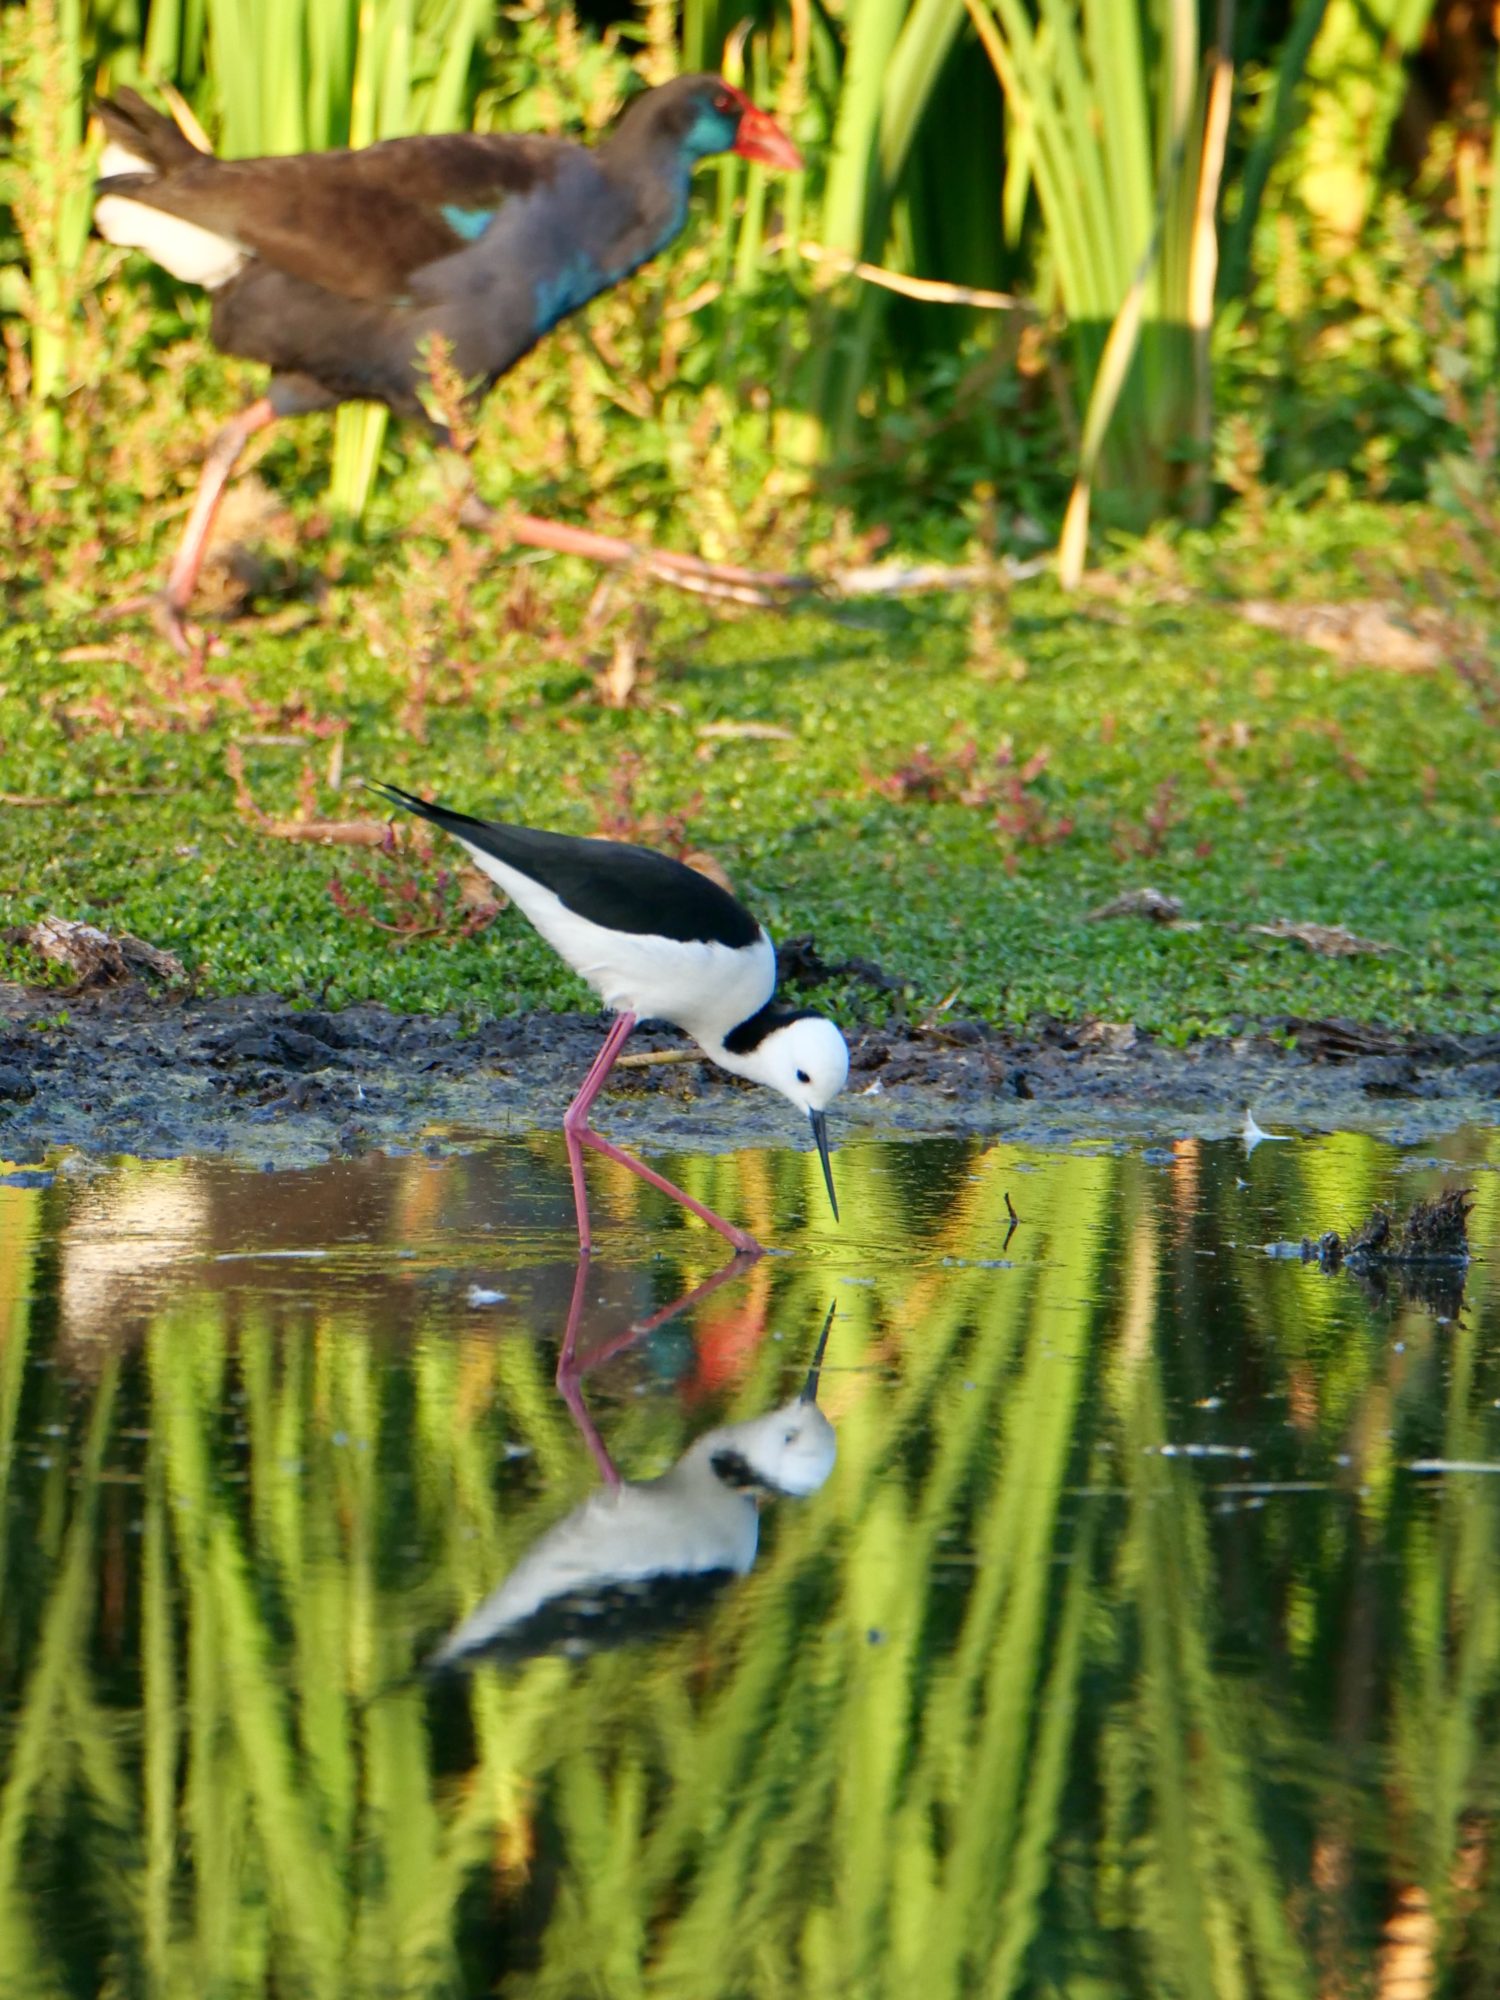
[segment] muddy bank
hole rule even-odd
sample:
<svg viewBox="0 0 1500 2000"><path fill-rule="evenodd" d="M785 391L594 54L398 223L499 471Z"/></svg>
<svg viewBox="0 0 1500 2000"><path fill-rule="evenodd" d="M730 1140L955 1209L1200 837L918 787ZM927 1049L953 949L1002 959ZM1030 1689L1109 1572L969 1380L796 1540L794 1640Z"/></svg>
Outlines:
<svg viewBox="0 0 1500 2000"><path fill-rule="evenodd" d="M554 1126L600 1042L600 1017L567 1015L493 1021L466 1035L454 1019L395 1015L373 1005L329 1013L295 1011L276 995L217 1000L164 998L135 985L74 999L0 985L0 1156L24 1165L60 1148L151 1157L212 1152L279 1166L379 1148L463 1144L478 1136ZM834 1117L840 1132L993 1133L1040 1142L1098 1135L1149 1138L1238 1132L1248 1105L1263 1126L1361 1129L1408 1141L1500 1114L1500 1036L1403 1036L1341 1022L1285 1023L1180 1050L1112 1024L1047 1024L1019 1034L958 1022L924 1033L906 1026L854 1032L851 1084ZM721 1150L802 1137L791 1108L694 1060L620 1071L601 1104L600 1122L623 1141ZM673 1032L640 1033L640 1051L684 1049ZM1297 1034L1293 1051L1277 1038Z"/></svg>

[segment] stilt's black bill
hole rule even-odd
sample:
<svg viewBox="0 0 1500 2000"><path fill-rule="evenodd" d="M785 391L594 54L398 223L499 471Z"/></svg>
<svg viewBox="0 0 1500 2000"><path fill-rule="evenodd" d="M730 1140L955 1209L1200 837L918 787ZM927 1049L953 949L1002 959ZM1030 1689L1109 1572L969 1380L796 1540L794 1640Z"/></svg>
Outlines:
<svg viewBox="0 0 1500 2000"><path fill-rule="evenodd" d="M813 1110L808 1113L821 1161L830 1202L835 1221L840 1218L832 1174L826 1126L826 1114L819 1110Z"/></svg>
<svg viewBox="0 0 1500 2000"><path fill-rule="evenodd" d="M822 1363L837 1304L836 1299L829 1307L812 1360L800 1401L816 1404Z"/></svg>

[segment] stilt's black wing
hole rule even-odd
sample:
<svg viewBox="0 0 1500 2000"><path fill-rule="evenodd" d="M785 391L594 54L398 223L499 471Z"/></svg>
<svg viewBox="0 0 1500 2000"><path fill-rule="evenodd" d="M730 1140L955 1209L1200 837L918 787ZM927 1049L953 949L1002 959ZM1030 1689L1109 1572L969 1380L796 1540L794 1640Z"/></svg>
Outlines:
<svg viewBox="0 0 1500 2000"><path fill-rule="evenodd" d="M366 780L372 790L521 873L557 895L566 908L586 920L615 931L668 938L680 942L717 942L733 949L752 945L761 933L757 921L732 895L697 871L669 857L635 845L559 834L475 818L385 783Z"/></svg>
<svg viewBox="0 0 1500 2000"><path fill-rule="evenodd" d="M739 1580L739 1572L728 1567L687 1574L668 1573L626 1582L608 1580L550 1599L525 1618L506 1627L487 1640L426 1667L428 1675L461 1672L483 1664L514 1664L551 1653L579 1659L634 1643L658 1639L692 1624L728 1586Z"/></svg>

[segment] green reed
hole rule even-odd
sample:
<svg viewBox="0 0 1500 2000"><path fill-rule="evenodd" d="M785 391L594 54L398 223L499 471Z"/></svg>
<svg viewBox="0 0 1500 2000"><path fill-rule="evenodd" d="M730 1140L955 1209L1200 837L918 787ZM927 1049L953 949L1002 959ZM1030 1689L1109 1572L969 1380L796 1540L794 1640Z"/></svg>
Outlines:
<svg viewBox="0 0 1500 2000"><path fill-rule="evenodd" d="M0 73L12 129L0 162L0 204L9 209L25 261L0 275L10 280L4 305L18 312L28 331L30 427L33 453L44 467L55 468L63 451L62 399L71 384L80 341L79 322L96 263L89 244L91 196L89 169L83 151L83 86L75 54L81 39L84 0L31 0L24 9L9 9L0 24Z"/></svg>

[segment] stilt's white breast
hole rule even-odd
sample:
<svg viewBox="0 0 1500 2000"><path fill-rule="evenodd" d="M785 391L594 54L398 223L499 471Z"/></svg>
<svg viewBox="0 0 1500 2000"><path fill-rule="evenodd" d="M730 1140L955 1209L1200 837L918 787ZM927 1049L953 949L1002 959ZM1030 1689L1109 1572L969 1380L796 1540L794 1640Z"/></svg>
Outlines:
<svg viewBox="0 0 1500 2000"><path fill-rule="evenodd" d="M758 1539L758 1512L750 1496L723 1488L704 1465L690 1468L680 1464L658 1480L596 1491L532 1545L505 1579L430 1656L429 1665L441 1667L493 1643L555 1601L661 1577L690 1577L718 1571L744 1575L754 1563Z"/></svg>
<svg viewBox="0 0 1500 2000"><path fill-rule="evenodd" d="M479 868L502 887L546 941L596 991L611 1010L671 1021L706 1045L718 1043L729 1030L764 1006L775 987L775 950L763 930L751 945L735 948L711 941L684 941L648 934L612 931L569 910L555 893L466 841L464 845Z"/></svg>

